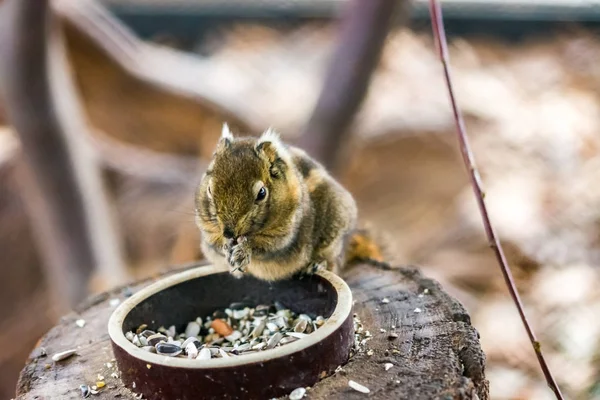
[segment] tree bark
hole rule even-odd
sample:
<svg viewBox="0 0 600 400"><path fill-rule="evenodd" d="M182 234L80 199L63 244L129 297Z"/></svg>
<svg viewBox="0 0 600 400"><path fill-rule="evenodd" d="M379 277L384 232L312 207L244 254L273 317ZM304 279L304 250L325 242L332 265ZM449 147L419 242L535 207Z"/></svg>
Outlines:
<svg viewBox="0 0 600 400"><path fill-rule="evenodd" d="M307 398L319 400L365 398L364 394L352 390L348 385L348 380L353 380L368 387L371 392L370 397L377 399L410 399L414 400L439 398L488 400L488 383L485 377L485 357L480 346L477 332L470 324L470 318L463 306L444 292L437 282L424 278L416 268L403 268L384 269L363 263L345 272L345 278L352 290L355 300L354 311L374 337L366 343L366 350L355 355L339 372L319 382L307 392ZM118 289L90 299L74 313L66 317L44 337L33 351L21 374L17 389L17 400L44 398L77 399L81 396L79 386L83 384L94 385L99 374L105 377L107 384L94 399L134 398L118 379L110 376L116 371L106 327L108 319L114 308L109 305L112 298L124 299L126 290ZM53 353L76 347L79 354L56 365L48 359ZM150 282L146 281L135 284L130 290L136 291ZM87 322L83 328L78 328L74 321L81 318ZM398 334L398 338L389 340L388 334L393 330ZM394 366L386 372L384 363L390 363ZM390 302L381 302L386 297ZM42 349L49 355L43 356Z"/></svg>

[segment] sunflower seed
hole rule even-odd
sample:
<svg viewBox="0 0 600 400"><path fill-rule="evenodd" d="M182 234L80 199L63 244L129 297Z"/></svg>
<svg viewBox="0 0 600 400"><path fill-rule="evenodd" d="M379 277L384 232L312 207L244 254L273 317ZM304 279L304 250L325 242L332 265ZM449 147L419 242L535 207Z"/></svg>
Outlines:
<svg viewBox="0 0 600 400"><path fill-rule="evenodd" d="M154 331L150 330L143 330L145 331L141 332L140 336L147 338L156 334Z"/></svg>
<svg viewBox="0 0 600 400"><path fill-rule="evenodd" d="M386 371L390 370L393 366L393 364L391 363L385 363L384 365L385 371Z"/></svg>
<svg viewBox="0 0 600 400"><path fill-rule="evenodd" d="M84 319L79 319L75 321L75 323L79 328L83 328L85 326L86 322Z"/></svg>
<svg viewBox="0 0 600 400"><path fill-rule="evenodd" d="M301 333L302 333L305 331L308 324L308 321L305 319L299 319L297 323L295 324L294 328L294 332Z"/></svg>
<svg viewBox="0 0 600 400"><path fill-rule="evenodd" d="M304 397L306 393L306 389L302 387L296 389L289 394L289 399L292 400L300 400Z"/></svg>
<svg viewBox="0 0 600 400"><path fill-rule="evenodd" d="M132 343L138 347L141 347L141 342L138 335L136 333L133 338Z"/></svg>
<svg viewBox="0 0 600 400"><path fill-rule="evenodd" d="M181 354L182 350L178 345L167 343L161 343L163 342L156 344L156 349L157 353L162 355L173 356L173 357L178 355Z"/></svg>
<svg viewBox="0 0 600 400"><path fill-rule="evenodd" d="M271 332L278 332L279 330L279 326L278 328L277 324L270 322L269 321L266 325L267 329Z"/></svg>
<svg viewBox="0 0 600 400"><path fill-rule="evenodd" d="M187 348L188 345L192 343L194 343L195 346L198 350L201 346L200 340L193 336L192 337L188 337L182 344L183 349L184 348Z"/></svg>
<svg viewBox="0 0 600 400"><path fill-rule="evenodd" d="M201 349L197 357L197 359L203 360L207 360L212 358L212 354L210 349L205 347Z"/></svg>
<svg viewBox="0 0 600 400"><path fill-rule="evenodd" d="M292 332L286 332L286 335L294 337L298 339L301 339L307 336L308 335L304 333Z"/></svg>
<svg viewBox="0 0 600 400"><path fill-rule="evenodd" d="M267 349L271 349L275 347L280 341L283 337L283 335L281 332L277 332L270 338L269 339L267 343Z"/></svg>
<svg viewBox="0 0 600 400"><path fill-rule="evenodd" d="M80 385L80 390L83 398L85 398L89 397L91 393L90 394L90 389L88 385Z"/></svg>
<svg viewBox="0 0 600 400"><path fill-rule="evenodd" d="M266 322L264 319L259 322L259 324L252 330L251 335L251 337L256 339L257 338L262 334L266 326Z"/></svg>
<svg viewBox="0 0 600 400"><path fill-rule="evenodd" d="M219 354L220 354L222 358L229 358L230 356L226 351L221 348L219 350Z"/></svg>
<svg viewBox="0 0 600 400"><path fill-rule="evenodd" d="M193 359L197 358L197 357L199 353L198 349L195 344L194 342L190 342L185 348L185 352L186 352L188 358Z"/></svg>
<svg viewBox="0 0 600 400"><path fill-rule="evenodd" d="M258 305L255 309L254 313L253 314L254 317L266 317L269 313L270 306L266 305Z"/></svg>
<svg viewBox="0 0 600 400"><path fill-rule="evenodd" d="M76 354L76 350L74 349L70 349L72 350L68 350L61 352L57 353L52 356L52 360L56 362L64 360Z"/></svg>
<svg viewBox="0 0 600 400"><path fill-rule="evenodd" d="M166 336L174 338L176 335L176 329L174 325L171 325L167 330Z"/></svg>
<svg viewBox="0 0 600 400"><path fill-rule="evenodd" d="M237 331L233 331L230 335L226 336L226 340L227 340L230 342L234 342L242 337L242 336L241 332Z"/></svg>
<svg viewBox="0 0 600 400"><path fill-rule="evenodd" d="M233 310L233 311L232 315L234 319L238 319L238 320L242 319L248 315L249 313L249 308L243 308L245 309L237 310Z"/></svg>
<svg viewBox="0 0 600 400"><path fill-rule="evenodd" d="M152 346L156 346L158 343L163 342L167 342L167 337L162 334L158 333L157 334L151 335L151 336L147 338L147 341L148 345Z"/></svg>
<svg viewBox="0 0 600 400"><path fill-rule="evenodd" d="M186 337L197 337L200 332L201 328L199 324L195 321L191 321L193 322L188 323L187 328L186 326L185 333Z"/></svg>
<svg viewBox="0 0 600 400"><path fill-rule="evenodd" d="M348 386L357 391L363 393L367 394L370 393L370 389L352 380L350 380L349 379Z"/></svg>

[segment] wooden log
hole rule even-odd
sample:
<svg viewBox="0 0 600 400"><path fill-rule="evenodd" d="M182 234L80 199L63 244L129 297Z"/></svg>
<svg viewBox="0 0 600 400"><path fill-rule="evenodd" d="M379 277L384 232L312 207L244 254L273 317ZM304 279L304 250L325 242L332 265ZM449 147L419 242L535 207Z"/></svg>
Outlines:
<svg viewBox="0 0 600 400"><path fill-rule="evenodd" d="M307 392L307 399L342 399L363 398L367 396L348 387L348 381L353 380L370 388L370 398L383 399L488 399L488 383L485 377L485 357L480 346L477 332L470 324L469 315L461 304L446 294L439 284L423 276L418 269L402 267L392 269L362 264L345 272L345 278L352 289L355 300L354 310L373 337L366 344L367 350L356 354L340 371L318 383ZM17 388L17 399L81 399L80 384L94 385L100 373L105 379L106 385L94 399L135 398L112 374L117 373L106 327L109 316L113 310L112 299L124 299L127 292L136 291L150 282L144 281L127 288L121 288L91 298L47 333L32 352L21 374ZM52 354L72 348L77 349L77 355L58 363L51 362ZM84 328L79 328L75 323L78 318L86 321ZM398 338L388 338L391 331L397 332ZM383 366L387 363L394 364L387 372Z"/></svg>

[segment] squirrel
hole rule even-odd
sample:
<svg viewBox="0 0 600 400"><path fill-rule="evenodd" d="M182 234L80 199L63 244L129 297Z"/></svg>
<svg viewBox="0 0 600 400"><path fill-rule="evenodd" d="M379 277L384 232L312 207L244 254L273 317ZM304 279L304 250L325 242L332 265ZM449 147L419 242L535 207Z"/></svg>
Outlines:
<svg viewBox="0 0 600 400"><path fill-rule="evenodd" d="M195 194L195 221L201 233L201 249L206 259L222 270L228 270L237 278L246 272L260 279L270 281L286 279L298 274L311 274L323 267L339 275L342 266L358 261L372 260L382 262L382 251L367 232L357 231L357 207L353 196L327 172L323 166L300 149L284 143L273 129L269 128L259 137L235 137L225 123L211 160L202 177Z"/></svg>

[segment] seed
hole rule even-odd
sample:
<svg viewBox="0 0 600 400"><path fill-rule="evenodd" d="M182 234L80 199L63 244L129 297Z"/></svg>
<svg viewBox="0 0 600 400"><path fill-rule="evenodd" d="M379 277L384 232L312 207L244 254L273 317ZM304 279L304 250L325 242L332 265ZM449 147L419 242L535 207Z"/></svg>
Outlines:
<svg viewBox="0 0 600 400"><path fill-rule="evenodd" d="M233 310L233 318L238 320L242 319L247 316L249 312L249 308L243 308L245 309L237 310Z"/></svg>
<svg viewBox="0 0 600 400"><path fill-rule="evenodd" d="M392 340L395 339L399 337L397 333L393 332L390 332L388 335L388 339Z"/></svg>
<svg viewBox="0 0 600 400"><path fill-rule="evenodd" d="M197 337L200 332L201 327L200 326L196 321L191 321L193 322L188 323L187 328L186 326L185 333L186 337Z"/></svg>
<svg viewBox="0 0 600 400"><path fill-rule="evenodd" d="M72 350L68 350L61 352L57 353L52 356L52 360L56 362L64 360L76 354L76 350L74 349L70 349Z"/></svg>
<svg viewBox="0 0 600 400"><path fill-rule="evenodd" d="M105 382L103 381L100 381L96 382L96 384L97 388L101 388L105 386Z"/></svg>
<svg viewBox="0 0 600 400"><path fill-rule="evenodd" d="M267 346L267 343L263 342L262 342L252 347L252 349L257 350L261 350Z"/></svg>
<svg viewBox="0 0 600 400"><path fill-rule="evenodd" d="M307 336L308 335L304 333L292 332L286 332L286 335L294 337L298 339L301 339Z"/></svg>
<svg viewBox="0 0 600 400"><path fill-rule="evenodd" d="M422 309L418 308L415 308L414 311L415 313L419 313L422 312Z"/></svg>
<svg viewBox="0 0 600 400"><path fill-rule="evenodd" d="M147 324L142 324L137 328L136 333L136 334L140 335L142 331L143 332L147 327Z"/></svg>
<svg viewBox="0 0 600 400"><path fill-rule="evenodd" d="M86 322L84 319L79 319L75 321L75 323L78 327L83 328L85 326Z"/></svg>
<svg viewBox="0 0 600 400"><path fill-rule="evenodd" d="M230 342L234 342L242 337L242 336L241 332L237 331L233 331L230 335L226 336L226 340L227 340Z"/></svg>
<svg viewBox="0 0 600 400"><path fill-rule="evenodd" d="M199 353L195 343L194 342L190 342L185 348L185 351L188 357L188 358L193 359L197 358L197 357Z"/></svg>
<svg viewBox="0 0 600 400"><path fill-rule="evenodd" d="M273 332L277 332L279 331L279 327L274 323L270 322L267 322L266 326L269 331Z"/></svg>
<svg viewBox="0 0 600 400"><path fill-rule="evenodd" d="M198 350L201 346L201 345L200 341L197 338L192 336L193 337L189 337L183 342L181 347L186 348L189 344L194 343L195 346Z"/></svg>
<svg viewBox="0 0 600 400"><path fill-rule="evenodd" d="M294 342L300 339L291 336L287 336L283 338L282 338L280 342L281 346L282 345Z"/></svg>
<svg viewBox="0 0 600 400"><path fill-rule="evenodd" d="M275 347L280 341L283 337L283 335L281 332L277 332L270 338L269 339L267 343L267 349L271 349Z"/></svg>
<svg viewBox="0 0 600 400"><path fill-rule="evenodd" d="M296 389L290 393L289 398L291 400L300 400L305 396L306 390L305 388L301 387Z"/></svg>
<svg viewBox="0 0 600 400"><path fill-rule="evenodd" d="M269 313L270 306L264 305L258 305L255 309L254 313L253 314L254 317L266 317Z"/></svg>
<svg viewBox="0 0 600 400"><path fill-rule="evenodd" d="M89 397L91 393L90 394L90 389L88 385L80 385L80 387L81 393L83 398L85 398Z"/></svg>
<svg viewBox="0 0 600 400"><path fill-rule="evenodd" d="M227 352L222 349L224 348L220 348L219 351L220 354L222 358L229 358L230 356Z"/></svg>
<svg viewBox="0 0 600 400"><path fill-rule="evenodd" d="M353 389L359 392L367 394L370 393L370 390L366 387L352 380L349 380L348 385Z"/></svg>
<svg viewBox="0 0 600 400"><path fill-rule="evenodd" d="M389 298L386 297L382 299L381 302L382 304L386 304L390 303L390 302Z"/></svg>
<svg viewBox="0 0 600 400"><path fill-rule="evenodd" d="M152 346L156 346L158 343L167 341L167 337L162 334L158 333L157 334L151 335L151 336L147 338L147 341L148 345Z"/></svg>
<svg viewBox="0 0 600 400"><path fill-rule="evenodd" d="M211 350L208 348L205 347L201 349L197 357L197 359L203 360L207 360L212 358Z"/></svg>
<svg viewBox="0 0 600 400"><path fill-rule="evenodd" d="M393 367L393 364L391 363L385 363L384 365L385 371L387 371Z"/></svg>
<svg viewBox="0 0 600 400"><path fill-rule="evenodd" d="M134 334L132 333L134 332L128 331L125 335L125 336L130 342L133 341Z"/></svg>
<svg viewBox="0 0 600 400"><path fill-rule="evenodd" d="M304 319L309 322L313 322L312 321L311 317L306 314L301 314L297 317L300 319Z"/></svg>
<svg viewBox="0 0 600 400"><path fill-rule="evenodd" d="M161 343L163 342L156 344L156 350L158 354L160 354L169 356L173 356L173 357L178 355L181 354L182 350L178 345L167 343Z"/></svg>
<svg viewBox="0 0 600 400"><path fill-rule="evenodd" d="M316 321L315 319L316 324L318 327L322 326L325 322L324 318L321 316L317 316Z"/></svg>
<svg viewBox="0 0 600 400"><path fill-rule="evenodd" d="M295 326L294 327L294 332L301 333L302 333L305 331L308 324L308 321L304 319L299 319Z"/></svg>
<svg viewBox="0 0 600 400"><path fill-rule="evenodd" d="M229 324L222 319L216 319L212 321L211 326L216 332L222 336L228 336L232 334L233 330Z"/></svg>
<svg viewBox="0 0 600 400"><path fill-rule="evenodd" d="M138 335L134 335L132 342L132 343L138 347L141 347L142 345Z"/></svg>
<svg viewBox="0 0 600 400"><path fill-rule="evenodd" d="M266 321L264 319L259 322L259 324L252 330L251 337L253 338L257 338L262 334L264 330L266 325Z"/></svg>
<svg viewBox="0 0 600 400"><path fill-rule="evenodd" d="M120 299L116 298L109 300L109 304L111 307L115 307L119 305L120 303Z"/></svg>
<svg viewBox="0 0 600 400"><path fill-rule="evenodd" d="M139 335L137 336L142 347L147 346L148 344L148 339L145 337L141 335Z"/></svg>
<svg viewBox="0 0 600 400"><path fill-rule="evenodd" d="M150 330L143 330L145 331L141 332L140 336L147 338L148 338L156 334L154 331Z"/></svg>
<svg viewBox="0 0 600 400"><path fill-rule="evenodd" d="M174 325L173 325L169 327L166 334L169 338L170 337L174 338L176 335L176 329Z"/></svg>

